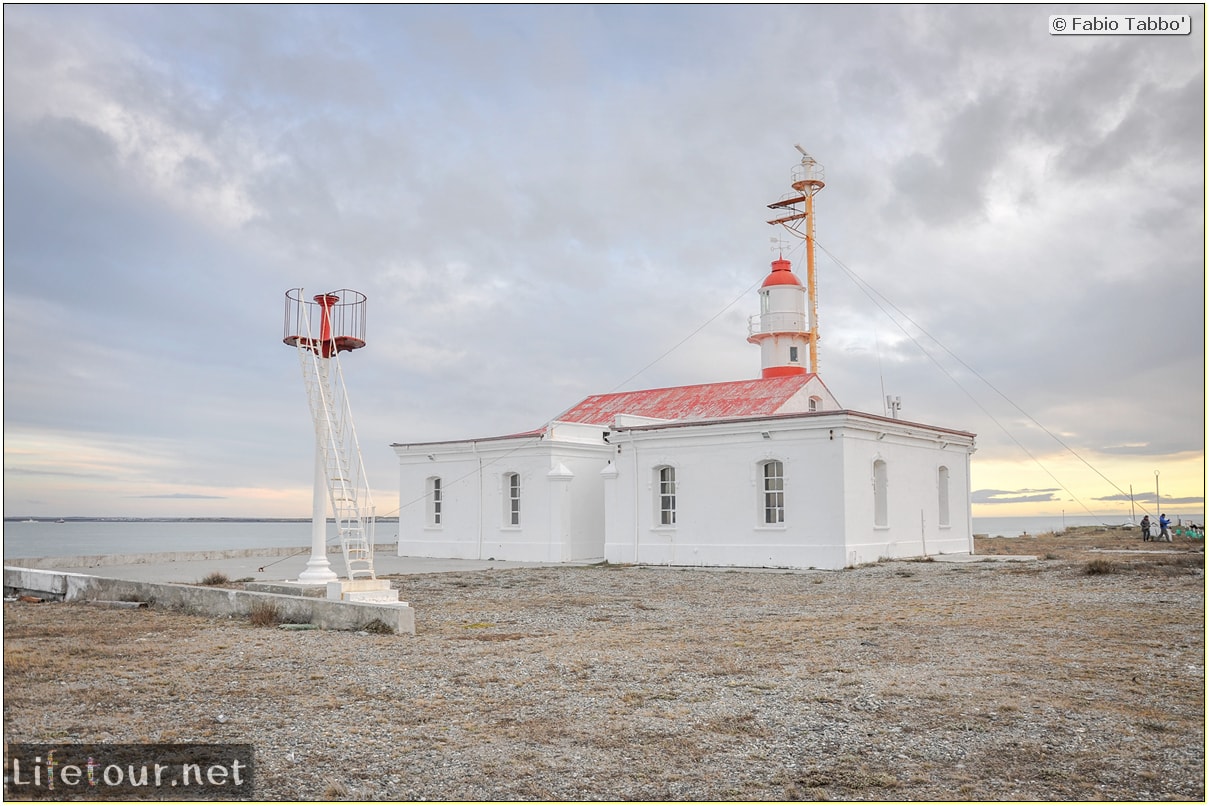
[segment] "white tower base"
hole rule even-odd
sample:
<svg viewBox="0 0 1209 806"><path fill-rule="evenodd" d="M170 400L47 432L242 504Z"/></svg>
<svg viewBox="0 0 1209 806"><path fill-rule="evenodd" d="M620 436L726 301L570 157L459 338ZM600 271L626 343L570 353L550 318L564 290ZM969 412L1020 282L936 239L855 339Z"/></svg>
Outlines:
<svg viewBox="0 0 1209 806"><path fill-rule="evenodd" d="M301 583L322 584L338 580L338 576L331 568L326 554L327 484L321 451L317 445L316 452L312 528L312 552L306 567L297 580Z"/></svg>

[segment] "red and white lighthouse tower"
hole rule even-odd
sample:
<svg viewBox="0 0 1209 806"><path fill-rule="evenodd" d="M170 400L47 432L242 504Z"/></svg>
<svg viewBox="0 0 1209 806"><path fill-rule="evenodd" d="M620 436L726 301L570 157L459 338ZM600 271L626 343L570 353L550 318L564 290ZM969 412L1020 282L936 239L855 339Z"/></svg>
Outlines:
<svg viewBox="0 0 1209 806"><path fill-rule="evenodd" d="M817 289L814 254L814 219L813 196L825 186L822 167L799 146L795 146L802 155L801 163L791 173L791 186L795 192L767 206L787 214L769 221L770 225L783 226L795 235L804 239L807 275L805 284L792 272L790 262L782 256L772 263L772 270L760 289L761 313L749 320L749 342L761 346L762 378L818 372L818 350Z"/></svg>
<svg viewBox="0 0 1209 806"><path fill-rule="evenodd" d="M759 291L761 313L749 320L749 342L759 345L761 350L762 377L766 378L805 374L811 357L812 340L806 313L806 289L791 269L790 261L780 257L772 263L772 269Z"/></svg>

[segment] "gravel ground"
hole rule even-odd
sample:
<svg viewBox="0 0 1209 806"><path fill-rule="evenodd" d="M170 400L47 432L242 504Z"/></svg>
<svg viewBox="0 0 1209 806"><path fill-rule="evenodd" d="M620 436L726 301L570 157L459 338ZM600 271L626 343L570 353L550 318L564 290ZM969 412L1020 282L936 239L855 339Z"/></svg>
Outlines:
<svg viewBox="0 0 1209 806"><path fill-rule="evenodd" d="M152 609L112 610L81 604L4 604L4 727L7 742L229 742L255 745L258 800L1205 800L1204 558L1199 546L1151 544L1144 555L1096 551L1144 546L1107 533L1053 542L1003 541L987 551L1027 550L1051 557L1031 562L889 562L838 572L691 570L606 566L412 575L395 581L417 612L417 636L282 630Z"/></svg>

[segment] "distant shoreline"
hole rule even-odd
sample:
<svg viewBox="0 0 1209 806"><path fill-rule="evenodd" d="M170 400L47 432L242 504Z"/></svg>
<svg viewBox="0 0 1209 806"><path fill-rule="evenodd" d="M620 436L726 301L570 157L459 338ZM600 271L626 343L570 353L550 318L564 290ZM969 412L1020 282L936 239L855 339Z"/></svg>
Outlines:
<svg viewBox="0 0 1209 806"><path fill-rule="evenodd" d="M310 523L312 519L308 517L281 518L233 517L167 517L101 516L3 516L3 523L56 523L61 522L74 523ZM1017 521L1031 519L1070 520L1073 526L1086 517L1116 523L1129 519L1128 515L1110 513L1101 515L1081 516L1069 515L993 516L974 516L974 520L989 521L1006 520ZM1204 513L1186 513L1167 510L1173 518L1204 519ZM376 517L376 522L399 522L398 515ZM328 522L335 522L330 516Z"/></svg>
<svg viewBox="0 0 1209 806"><path fill-rule="evenodd" d="M56 516L4 516L4 522L35 522L56 523L60 522L119 523L147 522L152 523L308 523L313 519L308 517L298 518L211 517L140 517ZM376 517L377 522L398 522L398 516ZM328 519L329 523L333 521L332 517Z"/></svg>

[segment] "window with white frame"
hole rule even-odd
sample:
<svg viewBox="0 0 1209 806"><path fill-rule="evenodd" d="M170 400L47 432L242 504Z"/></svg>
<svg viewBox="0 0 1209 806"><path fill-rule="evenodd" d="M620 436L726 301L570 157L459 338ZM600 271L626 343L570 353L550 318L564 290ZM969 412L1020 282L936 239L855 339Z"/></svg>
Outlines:
<svg viewBox="0 0 1209 806"><path fill-rule="evenodd" d="M941 527L946 527L950 526L950 470L945 466L941 466L938 471L938 507L939 513L938 522Z"/></svg>
<svg viewBox="0 0 1209 806"><path fill-rule="evenodd" d="M505 501L504 522L506 526L520 526L520 513L521 481L519 473L505 473L504 480Z"/></svg>
<svg viewBox="0 0 1209 806"><path fill-rule="evenodd" d="M783 524L785 519L784 482L784 476L783 463L778 460L770 460L762 464L762 507L763 517L762 522L766 525Z"/></svg>
<svg viewBox="0 0 1209 806"><path fill-rule="evenodd" d="M656 471L658 490L657 496L658 522L659 526L674 526L676 522L676 498L677 490L676 469L671 466L660 466Z"/></svg>
<svg viewBox="0 0 1209 806"><path fill-rule="evenodd" d="M442 508L443 504L442 481L440 477L430 477L427 482L428 520L428 525L433 526L440 526L442 523Z"/></svg>
<svg viewBox="0 0 1209 806"><path fill-rule="evenodd" d="M808 411L813 412L818 411L819 405L821 399L816 396L811 396L808 400Z"/></svg>
<svg viewBox="0 0 1209 806"><path fill-rule="evenodd" d="M873 469L874 501L874 526L879 527L888 527L888 478L887 463L883 460L879 459L874 462Z"/></svg>
<svg viewBox="0 0 1209 806"><path fill-rule="evenodd" d="M789 361L792 363L799 363L799 348L796 346L789 346Z"/></svg>

